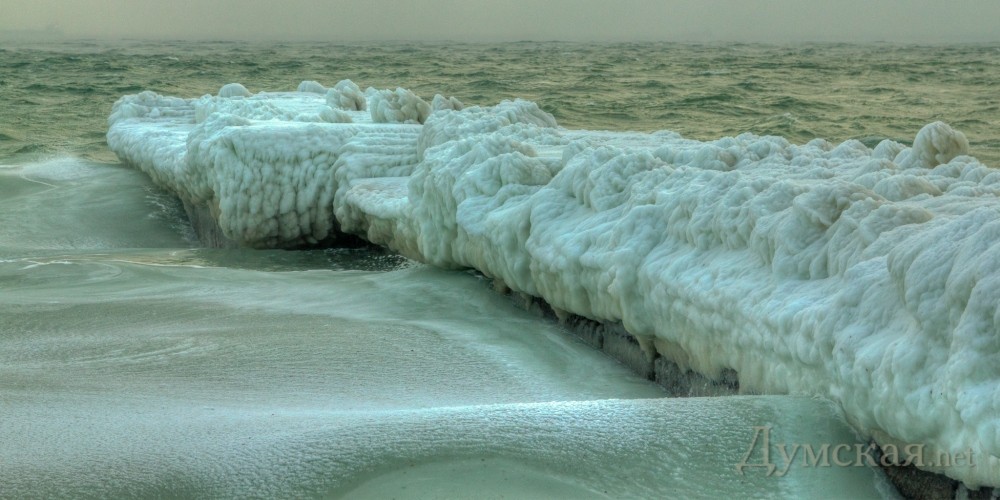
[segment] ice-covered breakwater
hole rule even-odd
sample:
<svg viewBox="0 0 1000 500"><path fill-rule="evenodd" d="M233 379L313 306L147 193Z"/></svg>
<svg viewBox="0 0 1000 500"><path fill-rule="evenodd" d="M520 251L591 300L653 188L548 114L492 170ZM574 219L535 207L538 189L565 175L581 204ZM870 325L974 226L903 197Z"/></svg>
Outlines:
<svg viewBox="0 0 1000 500"><path fill-rule="evenodd" d="M542 298L558 310L601 321L622 323L650 357L661 356L713 378L734 369L744 390L766 393L816 394L837 401L854 426L891 450L920 450L921 466L976 486L1000 486L1000 173L969 157L965 136L942 123L929 124L916 134L912 147L886 140L872 150L856 140L836 145L819 139L797 146L779 137L740 136L709 142L690 141L670 132L647 134L564 130L532 102L518 101L464 109L457 100L437 97L429 104L405 90L364 91L347 80L330 89L305 81L296 92L251 94L240 85L226 85L218 95L186 100L147 92L119 99L109 120L108 143L122 160L148 173L158 184L176 193L193 212L207 212L228 242L249 247L289 247L332 242L341 233L354 233L421 261L444 267L473 267L514 291ZM975 458L972 466L934 460L967 454Z"/></svg>

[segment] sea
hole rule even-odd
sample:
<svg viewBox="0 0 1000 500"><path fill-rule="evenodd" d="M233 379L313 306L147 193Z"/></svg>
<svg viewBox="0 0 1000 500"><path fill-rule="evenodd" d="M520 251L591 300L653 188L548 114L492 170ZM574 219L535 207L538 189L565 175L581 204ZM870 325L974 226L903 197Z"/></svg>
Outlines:
<svg viewBox="0 0 1000 500"><path fill-rule="evenodd" d="M572 43L307 43L114 40L0 41L0 497L398 497L606 498L656 496L656 481L672 478L672 490L711 494L747 486L734 473L733 484L700 484L704 476L658 468L652 437L623 447L617 425L634 430L639 401L662 399L665 391L570 336L560 323L514 305L473 272L435 269L372 247L291 251L203 248L177 200L139 172L124 166L106 146L107 118L117 98L147 90L185 98L215 93L225 83L240 82L252 92L294 90L305 79L329 85L348 78L363 88L407 88L428 100L435 94L456 97L467 105L490 105L514 97L535 101L565 128L626 131L673 130L691 139L708 140L745 133L782 136L797 144L820 137L836 143L855 138L872 147L885 138L909 144L923 125L940 119L966 134L972 154L988 165L1000 165L1000 45ZM617 463L637 475L626 481L608 463ZM600 432L589 424L588 415L610 427ZM737 458L746 447L732 442Z"/></svg>

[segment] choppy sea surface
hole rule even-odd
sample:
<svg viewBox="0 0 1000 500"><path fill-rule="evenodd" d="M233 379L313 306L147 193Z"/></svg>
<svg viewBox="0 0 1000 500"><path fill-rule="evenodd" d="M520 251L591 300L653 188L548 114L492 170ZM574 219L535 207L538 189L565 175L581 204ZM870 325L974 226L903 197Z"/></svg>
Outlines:
<svg viewBox="0 0 1000 500"><path fill-rule="evenodd" d="M351 490L381 496L415 487L406 477L407 466L435 478L463 475L486 490L563 497L653 495L659 490L645 482L624 482L595 463L639 459L580 416L642 436L643 427L680 425L637 414L650 410L621 402L662 397L663 391L561 332L559 326L516 308L470 273L437 270L368 248L289 252L200 249L178 202L139 173L121 165L105 145L106 119L116 98L145 90L187 98L214 93L225 83L240 82L253 91L293 90L303 79L331 84L348 77L363 87L408 88L427 99L438 93L483 106L514 98L534 100L567 128L651 131L669 129L702 141L748 132L804 143L818 136L836 142L854 138L873 146L886 137L907 144L924 124L941 119L969 136L972 154L988 165L1000 164L1000 46L579 44L526 42L497 45L85 41L32 43L0 43L0 496L158 495L177 496L337 496ZM671 475L697 493L699 476L654 468L641 473L652 483ZM685 458L646 449L652 458L629 467ZM476 455L483 442L503 443L504 454ZM507 420L535 430L534 449ZM588 437L586 446L560 434L568 429ZM714 485L737 493L744 485Z"/></svg>
<svg viewBox="0 0 1000 500"><path fill-rule="evenodd" d="M223 83L241 82L252 91L294 90L300 80L316 80L329 85L348 77L363 87L390 88L401 86L429 98L436 93L455 96L467 103L487 105L518 97L535 101L567 128L650 131L668 129L694 139L709 140L744 132L783 136L795 143L821 137L837 143L853 137L871 145L886 137L908 144L923 124L942 119L970 138L973 154L989 165L1000 161L1000 140L995 132L1000 99L994 88L1000 80L1000 45L920 46L826 44L783 46L751 45L516 43L498 45L397 43L377 45L205 42L86 41L31 45L0 42L0 156L68 153L96 161L114 161L102 142L111 103L122 95L150 89L166 95L193 97L216 92Z"/></svg>

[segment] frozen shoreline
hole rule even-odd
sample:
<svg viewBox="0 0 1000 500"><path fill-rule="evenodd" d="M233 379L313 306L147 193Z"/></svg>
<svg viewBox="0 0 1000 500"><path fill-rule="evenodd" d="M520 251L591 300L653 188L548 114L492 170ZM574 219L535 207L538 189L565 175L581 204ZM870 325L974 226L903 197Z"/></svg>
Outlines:
<svg viewBox="0 0 1000 500"><path fill-rule="evenodd" d="M996 303L1000 288L999 174L969 157L964 137L939 122L922 129L912 149L886 140L872 151L854 140L835 146L818 139L800 147L779 138L744 135L708 143L686 140L672 133L640 134L567 131L529 101L462 110L454 100L439 99L424 108L404 91L367 95L364 106L346 85L340 90L176 99L145 93L120 99L113 112L107 141L118 156L179 196L205 227L210 219L232 244L255 247L291 247L329 243L340 232L356 234L418 260L444 267L477 269L503 288L545 300L561 316L576 315L604 323L622 323L650 362L661 357L717 380L738 372L741 390L758 393L821 395L839 403L853 426L887 446L924 445L928 453L956 454L971 448L980 459L975 467L924 467L974 486L1000 486L1000 409Z"/></svg>

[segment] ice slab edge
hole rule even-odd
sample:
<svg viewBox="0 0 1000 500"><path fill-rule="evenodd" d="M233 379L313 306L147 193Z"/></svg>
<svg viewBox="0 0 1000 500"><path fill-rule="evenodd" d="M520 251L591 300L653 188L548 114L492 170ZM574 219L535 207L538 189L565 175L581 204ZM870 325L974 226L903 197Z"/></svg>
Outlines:
<svg viewBox="0 0 1000 500"><path fill-rule="evenodd" d="M978 459L973 468L924 462L922 467L962 481L969 487L1000 485L1000 312L1000 173L969 156L966 138L940 121L922 128L910 147L887 139L872 149L854 140L835 145L819 139L797 146L780 137L743 135L707 142L689 140L669 131L651 134L575 131L558 128L552 117L527 100L466 109L440 98L429 114L404 91L366 91L366 113L332 90L327 92L294 92L181 99L146 92L117 101L109 121L108 143L123 161L144 171L191 206L206 208L226 238L243 247L291 247L329 242L339 231L356 234L418 260L443 267L476 268L504 288L543 299L558 312L625 326L651 361L660 356L716 380L735 370L742 390L758 393L822 395L840 404L851 423L885 447L921 446L925 457L955 457L970 451Z"/></svg>

